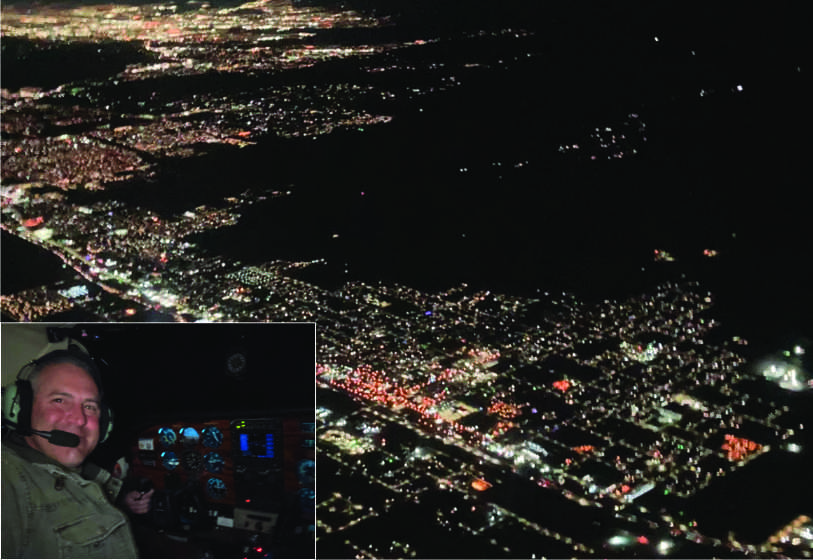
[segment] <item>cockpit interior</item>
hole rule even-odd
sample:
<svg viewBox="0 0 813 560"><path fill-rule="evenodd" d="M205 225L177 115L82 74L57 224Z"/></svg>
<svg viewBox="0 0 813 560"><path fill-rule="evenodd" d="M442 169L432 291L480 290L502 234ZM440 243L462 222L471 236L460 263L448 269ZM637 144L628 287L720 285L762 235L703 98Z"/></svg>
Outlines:
<svg viewBox="0 0 813 560"><path fill-rule="evenodd" d="M107 324L103 323L19 325L5 323L2 327L2 359L3 387L13 383L24 364L54 348L75 344L90 355L101 372L104 400L114 416L111 435L87 459L123 479L125 491L152 492L148 513L129 515L140 556L150 558L315 558L315 324L175 324L159 323Z"/></svg>

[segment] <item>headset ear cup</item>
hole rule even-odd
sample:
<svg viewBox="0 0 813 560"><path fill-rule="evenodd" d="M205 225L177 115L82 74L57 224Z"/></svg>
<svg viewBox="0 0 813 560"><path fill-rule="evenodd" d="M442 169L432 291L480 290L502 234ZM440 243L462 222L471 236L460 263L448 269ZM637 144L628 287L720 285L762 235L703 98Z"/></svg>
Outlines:
<svg viewBox="0 0 813 560"><path fill-rule="evenodd" d="M108 439L113 429L113 414L112 409L105 405L102 405L99 427L99 443L102 443Z"/></svg>
<svg viewBox="0 0 813 560"><path fill-rule="evenodd" d="M19 397L16 383L3 388L2 391L2 416L4 425L8 425L15 428L18 421L19 409Z"/></svg>
<svg viewBox="0 0 813 560"><path fill-rule="evenodd" d="M19 379L13 384L3 389L2 400L2 407L3 423L22 435L29 435L31 432L31 412L33 404L33 390L30 382L26 379Z"/></svg>
<svg viewBox="0 0 813 560"><path fill-rule="evenodd" d="M33 388L30 382L26 379L18 379L14 386L15 393L10 404L9 416L13 417L13 421L17 432L22 435L30 435L31 431L31 416L33 405Z"/></svg>

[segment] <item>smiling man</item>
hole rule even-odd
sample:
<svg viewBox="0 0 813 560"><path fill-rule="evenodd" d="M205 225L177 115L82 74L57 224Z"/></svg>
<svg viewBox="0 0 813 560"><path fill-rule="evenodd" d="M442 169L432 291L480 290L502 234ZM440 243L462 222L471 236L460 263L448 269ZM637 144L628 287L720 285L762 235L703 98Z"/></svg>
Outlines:
<svg viewBox="0 0 813 560"><path fill-rule="evenodd" d="M31 418L32 430L47 431L58 430L74 434L79 437L79 444L75 447L53 445L50 440L38 435L25 436L25 440L29 446L67 467L79 467L96 446L99 439L99 428L101 405L96 384L86 369L73 363L67 362L53 364L41 369L32 384L34 399Z"/></svg>
<svg viewBox="0 0 813 560"><path fill-rule="evenodd" d="M82 354L59 349L35 361L27 376L19 376L15 385L3 391L3 423L13 430L3 436L2 445L2 558L135 558L137 552L126 515L113 505L122 484L105 471L84 461L110 430L110 415L103 404L98 373L94 364Z"/></svg>

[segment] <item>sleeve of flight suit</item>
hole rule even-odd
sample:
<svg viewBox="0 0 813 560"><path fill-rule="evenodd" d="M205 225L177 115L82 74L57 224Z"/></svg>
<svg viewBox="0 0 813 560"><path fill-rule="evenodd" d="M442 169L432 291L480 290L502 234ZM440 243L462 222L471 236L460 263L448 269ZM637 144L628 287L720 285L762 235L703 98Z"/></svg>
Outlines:
<svg viewBox="0 0 813 560"><path fill-rule="evenodd" d="M18 474L17 470L14 465L7 461L4 456L2 463L2 485L0 489L0 502L2 502L2 513L0 554L1 558L11 558L20 557L20 549L22 537L27 529L27 513L21 506L21 500L25 491L25 484Z"/></svg>

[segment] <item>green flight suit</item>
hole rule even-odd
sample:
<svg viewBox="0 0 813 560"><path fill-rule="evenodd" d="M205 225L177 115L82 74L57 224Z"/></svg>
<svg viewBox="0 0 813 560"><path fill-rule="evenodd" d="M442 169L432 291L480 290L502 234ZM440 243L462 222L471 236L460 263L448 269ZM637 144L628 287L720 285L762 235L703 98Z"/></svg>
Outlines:
<svg viewBox="0 0 813 560"><path fill-rule="evenodd" d="M127 516L113 505L122 483L94 465L86 465L79 469L67 468L27 445L21 438L12 435L5 437L2 443L2 540L0 544L2 558L137 558L137 551Z"/></svg>

